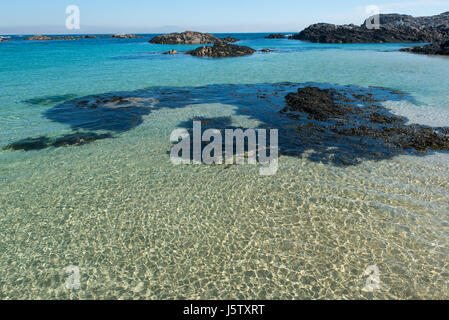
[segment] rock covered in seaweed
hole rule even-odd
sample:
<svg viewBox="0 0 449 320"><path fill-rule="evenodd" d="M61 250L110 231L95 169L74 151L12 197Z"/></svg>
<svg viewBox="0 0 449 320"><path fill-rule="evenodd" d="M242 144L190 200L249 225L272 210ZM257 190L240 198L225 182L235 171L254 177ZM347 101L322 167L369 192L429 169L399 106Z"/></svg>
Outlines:
<svg viewBox="0 0 449 320"><path fill-rule="evenodd" d="M186 52L186 54L199 57L211 57L215 58L230 57L236 57L250 55L257 51L249 47L229 44L216 44L213 46L208 46L200 47L194 50Z"/></svg>
<svg viewBox="0 0 449 320"><path fill-rule="evenodd" d="M321 89L316 87L299 88L297 92L287 94L286 99L287 106L281 112L292 118L306 120L298 127L298 131L305 131L311 134L315 132L329 132L338 136L355 137L362 137L381 140L386 144L404 150L413 149L418 151L437 150L449 150L449 128L437 128L416 124L407 124L403 117L390 114L380 103L381 101L368 92L344 94L332 89Z"/></svg>

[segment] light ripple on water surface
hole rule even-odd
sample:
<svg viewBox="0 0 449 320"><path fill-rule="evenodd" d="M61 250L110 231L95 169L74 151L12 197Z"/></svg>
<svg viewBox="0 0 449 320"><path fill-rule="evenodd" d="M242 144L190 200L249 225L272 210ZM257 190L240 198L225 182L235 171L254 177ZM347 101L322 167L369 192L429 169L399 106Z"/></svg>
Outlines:
<svg viewBox="0 0 449 320"><path fill-rule="evenodd" d="M163 107L144 115L140 125L120 133L117 139L108 139L77 147L51 149L34 152L2 152L2 187L0 191L0 245L2 256L0 263L0 297L4 299L21 298L100 298L149 298L256 299L366 298L449 298L448 278L448 202L447 184L448 154L437 154L426 157L405 154L383 161L365 161L357 166L337 166L311 161L306 157L281 156L279 173L272 177L261 177L256 166L233 166L227 170L220 166L173 166L166 155L171 146L167 138L173 128L200 115L207 118L230 117L234 123L255 125L254 120L236 111L244 107L226 95L217 100L217 95L198 104L183 104L181 108ZM70 265L79 266L81 273L81 291L67 291L65 287L65 268ZM373 293L363 291L367 277L364 273L369 265L377 265L380 271L381 289Z"/></svg>

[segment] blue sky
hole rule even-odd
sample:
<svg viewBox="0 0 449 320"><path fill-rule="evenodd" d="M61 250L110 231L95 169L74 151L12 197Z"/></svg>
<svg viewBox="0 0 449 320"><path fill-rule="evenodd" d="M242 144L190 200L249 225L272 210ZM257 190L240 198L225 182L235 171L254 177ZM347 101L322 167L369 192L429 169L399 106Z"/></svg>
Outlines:
<svg viewBox="0 0 449 320"><path fill-rule="evenodd" d="M0 34L61 33L74 33L65 29L65 8L69 5L78 5L81 12L81 33L122 33L126 32L145 33L178 31L186 29L213 32L254 32L299 31L313 23L320 22L361 24L367 16L365 10L367 5L377 5L382 13L396 12L418 16L438 14L449 10L449 0L395 0L391 1L383 0L317 0L226 0L222 1L212 0L170 0L166 1L138 0L18 0L9 1L4 0L0 8Z"/></svg>

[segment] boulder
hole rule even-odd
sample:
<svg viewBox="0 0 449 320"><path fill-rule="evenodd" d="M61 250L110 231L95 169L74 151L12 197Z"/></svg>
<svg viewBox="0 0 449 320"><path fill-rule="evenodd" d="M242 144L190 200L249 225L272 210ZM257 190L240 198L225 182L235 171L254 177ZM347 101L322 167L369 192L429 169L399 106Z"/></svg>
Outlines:
<svg viewBox="0 0 449 320"><path fill-rule="evenodd" d="M215 58L230 57L236 57L250 55L257 51L249 47L229 44L216 44L213 46L208 46L200 47L194 50L188 52L185 54L189 54L193 56L202 57L211 57Z"/></svg>
<svg viewBox="0 0 449 320"><path fill-rule="evenodd" d="M156 36L148 42L155 44L209 44L222 43L226 43L226 41L208 33L204 33L191 31L186 31L182 33L173 33L164 35Z"/></svg>

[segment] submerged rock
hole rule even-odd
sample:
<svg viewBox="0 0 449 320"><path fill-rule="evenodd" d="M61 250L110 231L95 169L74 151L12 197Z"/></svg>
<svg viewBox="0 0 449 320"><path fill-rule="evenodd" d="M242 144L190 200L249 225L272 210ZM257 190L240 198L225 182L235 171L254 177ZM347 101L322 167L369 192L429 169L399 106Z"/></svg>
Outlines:
<svg viewBox="0 0 449 320"><path fill-rule="evenodd" d="M437 150L449 150L449 133L447 128L436 128L415 124L407 124L405 118L391 114L380 104L381 100L374 98L370 92L362 93L342 93L332 89L321 89L317 87L304 87L293 93L289 93L286 97L287 105L281 112L294 119L302 120L298 130L310 136L318 132L350 137L362 137L380 140L385 144L404 150L413 149L418 151Z"/></svg>
<svg viewBox="0 0 449 320"><path fill-rule="evenodd" d="M265 37L267 39L283 39L287 38L287 36L283 34L271 34Z"/></svg>
<svg viewBox="0 0 449 320"><path fill-rule="evenodd" d="M314 24L297 34L290 37L290 39L308 41L316 43L394 43L431 42L440 41L449 35L449 11L440 15L428 17L416 17L394 14L381 14L379 17L379 28L368 28L367 21L374 19L369 17L365 23L360 26L352 25L337 25L322 23Z"/></svg>
<svg viewBox="0 0 449 320"><path fill-rule="evenodd" d="M208 46L200 47L194 50L186 52L186 54L199 57L211 57L215 58L228 57L236 57L250 55L257 51L249 47L229 44L216 44L213 46Z"/></svg>
<svg viewBox="0 0 449 320"><path fill-rule="evenodd" d="M57 147L78 146L90 143L99 140L107 139L112 137L112 135L108 133L104 134L100 134L89 132L76 132L78 133L64 135L59 137L49 137L43 136L36 138L29 138L18 141L8 145L2 149L7 150L21 150L25 151L40 150L51 147Z"/></svg>
<svg viewBox="0 0 449 320"><path fill-rule="evenodd" d="M155 44L207 44L222 43L220 44L226 43L226 41L208 33L204 33L192 31L186 31L182 33L173 33L164 35L156 36L148 42Z"/></svg>
<svg viewBox="0 0 449 320"><path fill-rule="evenodd" d="M399 51L408 52L421 54L434 55L444 55L449 56L449 39L448 41L438 42L423 46L418 46L410 48L404 48Z"/></svg>
<svg viewBox="0 0 449 320"><path fill-rule="evenodd" d="M267 53L274 52L274 50L267 48L263 48L265 49L261 49L260 52Z"/></svg>

